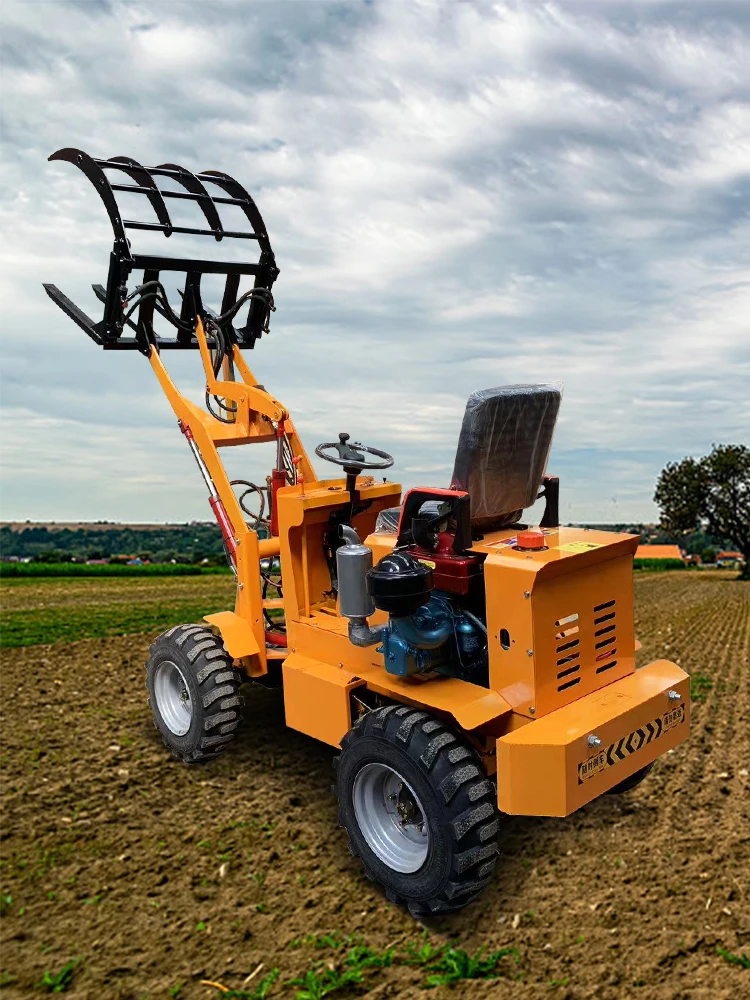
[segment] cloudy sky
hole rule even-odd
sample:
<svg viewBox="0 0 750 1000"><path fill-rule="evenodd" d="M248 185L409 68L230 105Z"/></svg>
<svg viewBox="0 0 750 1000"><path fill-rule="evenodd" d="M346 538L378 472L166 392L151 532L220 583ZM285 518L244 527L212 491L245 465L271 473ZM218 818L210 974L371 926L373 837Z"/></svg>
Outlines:
<svg viewBox="0 0 750 1000"><path fill-rule="evenodd" d="M210 517L202 484L149 367L138 353L102 353L46 298L40 282L53 282L98 319L101 313L89 284L105 281L112 230L88 181L71 165L47 163L49 153L69 145L99 156L129 155L146 164L177 162L193 169L224 169L248 186L265 217L281 271L271 332L248 358L259 379L289 407L309 449L343 429L397 457L394 471L403 484L448 485L464 403L471 390L496 385L564 380L564 399L548 470L562 477L562 515L573 522L653 519L653 482L666 461L750 438L748 295L750 276L750 7L740 3L497 3L153 2L4 2L2 8L2 516L7 519L190 520ZM270 456L260 449L234 449L231 472L263 481ZM197 393L202 383L196 354L166 357L180 383Z"/></svg>

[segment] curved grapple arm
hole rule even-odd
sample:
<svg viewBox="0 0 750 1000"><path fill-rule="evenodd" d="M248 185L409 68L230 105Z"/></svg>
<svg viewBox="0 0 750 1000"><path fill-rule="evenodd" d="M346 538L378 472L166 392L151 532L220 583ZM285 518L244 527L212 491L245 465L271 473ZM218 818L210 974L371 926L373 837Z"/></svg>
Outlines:
<svg viewBox="0 0 750 1000"><path fill-rule="evenodd" d="M197 319L211 316L201 300L201 278L206 273L226 276L220 314L230 313L237 302L242 276L254 276L254 288L270 291L279 273L262 216L247 190L229 175L211 170L196 174L172 162L149 168L130 158L120 156L106 160L95 158L76 148L62 148L48 158L73 163L92 182L108 213L114 235L106 288L93 284L94 293L104 304L104 317L96 323L53 284L43 285L51 299L99 345L109 350L136 349L148 355L151 344L158 348L199 348L194 331ZM226 238L254 241L258 248L257 259L246 262L191 259L134 253L125 230L144 230L160 232L167 238L174 234L213 237L218 243ZM133 320L126 316L125 301L133 272L143 272L136 285L159 281L161 271L180 272L185 274L176 338L165 338L156 334L153 323L155 311L170 319L164 306L156 296L142 296ZM270 297L251 297L245 325L236 329L230 319L220 323L226 342L252 348L267 324ZM194 202L205 218L206 228L175 225L166 204L171 199ZM154 214L146 221L123 219L116 197L119 192L144 196ZM217 207L226 205L239 207L250 225L246 231L225 230ZM158 186L163 178L177 184L181 191ZM124 336L128 327L134 335ZM114 171L117 181L109 180Z"/></svg>

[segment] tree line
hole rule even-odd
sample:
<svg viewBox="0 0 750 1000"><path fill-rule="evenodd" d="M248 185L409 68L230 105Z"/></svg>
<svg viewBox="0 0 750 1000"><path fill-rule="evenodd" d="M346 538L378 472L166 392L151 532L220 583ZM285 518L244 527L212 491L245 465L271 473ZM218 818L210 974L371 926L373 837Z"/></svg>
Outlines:
<svg viewBox="0 0 750 1000"><path fill-rule="evenodd" d="M0 551L3 559L16 558L47 562L85 561L89 559L114 559L135 558L154 563L198 563L208 560L209 564L222 564L226 561L220 531L215 523L166 525L150 528L118 524L61 528L34 524L14 530L7 526L0 527Z"/></svg>

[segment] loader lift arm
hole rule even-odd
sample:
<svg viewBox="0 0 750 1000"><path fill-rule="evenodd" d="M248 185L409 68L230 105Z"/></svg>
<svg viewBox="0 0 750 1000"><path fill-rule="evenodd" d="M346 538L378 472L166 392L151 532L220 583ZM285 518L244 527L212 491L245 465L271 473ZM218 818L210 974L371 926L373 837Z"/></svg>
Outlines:
<svg viewBox="0 0 750 1000"><path fill-rule="evenodd" d="M172 162L149 168L128 157L97 159L78 149L64 148L48 158L74 164L90 179L106 208L114 233L106 287L94 283L94 293L104 306L103 318L97 323L53 284L43 285L48 295L96 344L106 350L137 350L147 357L195 457L209 493L209 502L220 527L228 559L237 577L236 611L214 616L232 654L253 676L267 672L265 609L260 577L260 559L279 554L279 538L260 539L246 522L246 513L232 486L219 453L220 447L265 442L277 442L277 460L268 487L275 516L275 491L283 485L317 478L287 409L258 382L243 357L241 347L253 348L257 339L268 330L270 314L274 309L271 288L279 273L263 219L248 191L227 174L211 170L196 174ZM194 259L133 252L126 230L158 231L168 238L175 234L252 241L259 247L256 261ZM189 400L173 382L160 355L163 349L199 350L205 374L206 410ZM169 198L195 203L205 219L206 227L175 225L166 206ZM115 192L142 195L156 217L137 221L123 218ZM204 274L225 276L220 312L214 313L202 302L201 279ZM162 272L185 275L179 312L172 308L161 280ZM248 230L225 229L217 206L239 208L249 223ZM176 329L176 337L165 337L154 330L155 313ZM234 319L246 304L248 311L244 326L234 327ZM130 293L127 285L134 273L142 272L142 278ZM113 170L125 175L129 183L109 181ZM250 277L252 286L240 294L241 280ZM159 186L163 178L180 189ZM255 491L265 489L244 482ZM209 193L210 185L221 193Z"/></svg>

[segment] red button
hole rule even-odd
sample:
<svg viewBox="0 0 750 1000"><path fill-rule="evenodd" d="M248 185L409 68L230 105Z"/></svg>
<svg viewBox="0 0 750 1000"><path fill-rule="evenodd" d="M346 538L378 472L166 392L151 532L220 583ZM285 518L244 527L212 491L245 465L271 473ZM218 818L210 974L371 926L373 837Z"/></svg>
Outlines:
<svg viewBox="0 0 750 1000"><path fill-rule="evenodd" d="M543 549L545 546L545 537L543 533L539 531L529 531L520 532L517 537L517 546L521 549Z"/></svg>

